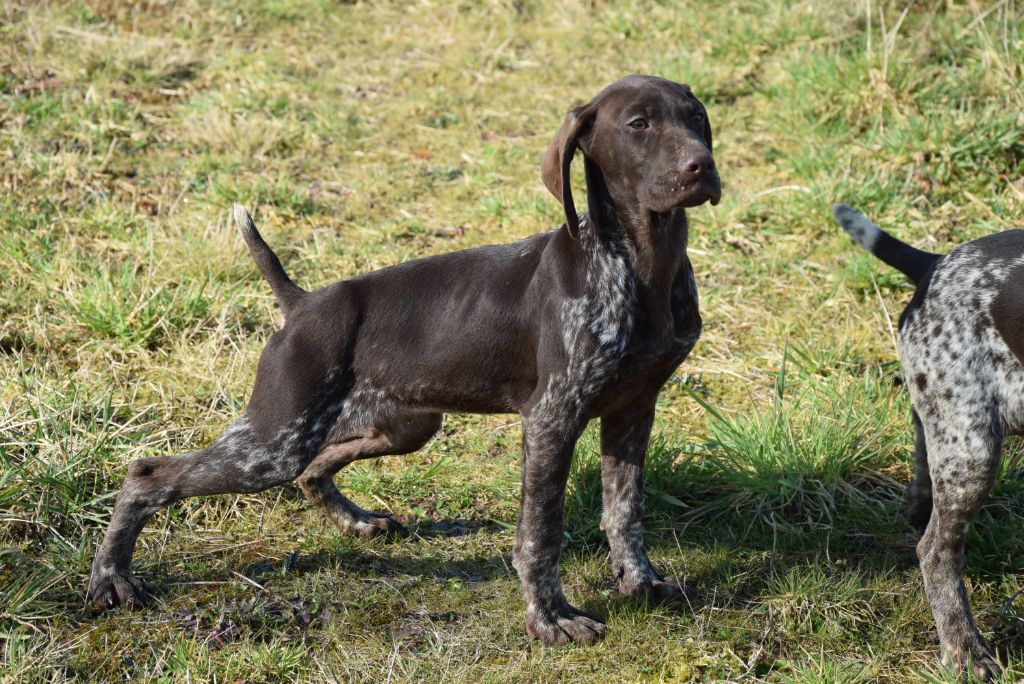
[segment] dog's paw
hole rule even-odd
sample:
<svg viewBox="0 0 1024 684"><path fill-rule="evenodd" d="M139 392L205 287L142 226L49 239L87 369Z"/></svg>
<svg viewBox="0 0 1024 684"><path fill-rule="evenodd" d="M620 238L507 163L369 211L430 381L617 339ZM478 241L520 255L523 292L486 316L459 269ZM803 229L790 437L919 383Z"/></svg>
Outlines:
<svg viewBox="0 0 1024 684"><path fill-rule="evenodd" d="M697 588L691 583L668 576L640 582L627 586L622 581L618 583L617 590L619 594L646 601L652 604L691 604L697 597Z"/></svg>
<svg viewBox="0 0 1024 684"><path fill-rule="evenodd" d="M382 537L393 538L400 538L408 535L408 529L396 519L388 515L366 511L364 515L361 515L359 520L353 524L351 530L359 536L366 538Z"/></svg>
<svg viewBox="0 0 1024 684"><path fill-rule="evenodd" d="M147 593L142 583L129 572L119 573L114 571L100 572L94 570L90 578L88 589L88 595L95 607L101 609L111 609L120 605L132 609L139 608L146 605L148 601Z"/></svg>
<svg viewBox="0 0 1024 684"><path fill-rule="evenodd" d="M551 608L529 607L527 611L527 631L530 636L548 645L561 645L571 642L590 644L603 638L607 628L599 619L588 613L577 609L563 601L561 605Z"/></svg>
<svg viewBox="0 0 1024 684"><path fill-rule="evenodd" d="M972 637L965 639L965 643L958 647L943 647L942 665L951 671L963 673L972 672L983 681L990 681L1000 675L1002 671L994 651L988 643L977 634Z"/></svg>

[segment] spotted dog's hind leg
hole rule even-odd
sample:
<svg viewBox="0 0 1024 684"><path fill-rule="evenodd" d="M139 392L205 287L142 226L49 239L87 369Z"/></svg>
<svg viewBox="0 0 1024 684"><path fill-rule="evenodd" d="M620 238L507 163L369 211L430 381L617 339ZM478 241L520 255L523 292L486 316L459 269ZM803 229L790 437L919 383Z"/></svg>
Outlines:
<svg viewBox="0 0 1024 684"><path fill-rule="evenodd" d="M441 428L442 414L409 414L390 416L373 427L362 430L326 445L299 476L298 483L310 502L322 508L327 517L342 533L368 537L383 535L400 536L406 533L405 527L391 516L362 509L340 493L333 479L337 472L350 463L363 459L387 455L407 454L419 449Z"/></svg>
<svg viewBox="0 0 1024 684"><path fill-rule="evenodd" d="M603 497L603 509L601 527L608 537L612 570L618 591L622 594L657 602L681 602L687 599L680 581L657 572L649 560L644 546L642 520L644 509L644 465L654 414L653 405L645 409L633 410L601 417L601 450Z"/></svg>
<svg viewBox="0 0 1024 684"><path fill-rule="evenodd" d="M929 522L917 550L927 596L939 634L943 664L958 671L971 667L980 678L986 679L1000 672L994 652L978 631L971 612L963 575L965 560L964 550L968 527L989 495L998 468L1001 440L998 416L982 410L975 416L956 415L955 423L963 428L953 429L922 412L927 444L933 492L933 505Z"/></svg>
<svg viewBox="0 0 1024 684"><path fill-rule="evenodd" d="M924 532L931 516L932 504L932 483L929 471L927 447L924 428L915 409L912 414L915 429L914 472L914 478L905 490L904 497L908 505L907 516L911 524L920 532Z"/></svg>
<svg viewBox="0 0 1024 684"><path fill-rule="evenodd" d="M88 593L96 607L107 608L121 604L132 607L146 603L141 583L132 575L130 566L137 539L145 524L158 510L184 498L217 494L258 492L292 480L305 468L312 455L302 432L284 430L271 442L260 442L246 417L242 416L214 445L200 451L184 455L140 459L130 464L127 476L116 501L109 526L93 562Z"/></svg>

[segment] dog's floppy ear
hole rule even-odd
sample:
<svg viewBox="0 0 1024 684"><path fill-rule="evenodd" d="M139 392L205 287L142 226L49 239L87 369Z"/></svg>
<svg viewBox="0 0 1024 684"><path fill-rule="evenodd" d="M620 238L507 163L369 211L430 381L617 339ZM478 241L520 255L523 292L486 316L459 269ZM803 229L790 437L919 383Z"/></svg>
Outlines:
<svg viewBox="0 0 1024 684"><path fill-rule="evenodd" d="M574 239L578 236L580 226L572 195L570 176L571 163L578 145L578 139L587 129L597 109L592 103L571 109L566 116L565 120L546 150L542 164L542 179L547 188L563 205L565 213L567 230Z"/></svg>

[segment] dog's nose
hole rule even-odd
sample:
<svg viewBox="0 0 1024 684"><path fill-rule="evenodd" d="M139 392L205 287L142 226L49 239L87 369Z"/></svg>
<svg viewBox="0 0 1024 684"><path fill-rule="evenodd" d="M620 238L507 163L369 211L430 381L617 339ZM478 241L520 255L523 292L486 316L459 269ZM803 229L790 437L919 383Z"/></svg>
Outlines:
<svg viewBox="0 0 1024 684"><path fill-rule="evenodd" d="M709 153L702 151L681 162L681 171L685 182L692 182L700 179L715 171L715 165L713 159Z"/></svg>

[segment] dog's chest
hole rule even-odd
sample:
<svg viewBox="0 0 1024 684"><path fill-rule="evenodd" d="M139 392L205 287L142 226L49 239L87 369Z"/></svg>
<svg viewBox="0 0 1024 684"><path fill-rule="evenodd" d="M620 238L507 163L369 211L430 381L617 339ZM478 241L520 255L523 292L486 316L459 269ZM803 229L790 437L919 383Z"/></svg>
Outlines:
<svg viewBox="0 0 1024 684"><path fill-rule="evenodd" d="M589 366L594 370L604 373L618 361L626 347L634 327L636 312L636 283L629 261L623 253L600 250L590 254L584 289L580 296L568 298L563 304L563 341L572 361Z"/></svg>
<svg viewBox="0 0 1024 684"><path fill-rule="evenodd" d="M681 269L670 293L666 306L659 307L656 311L643 311L642 303L638 303L638 312L635 317L636 323L631 333L623 358L623 364L658 367L668 364L674 369L692 349L699 337L702 328L695 279L690 265L687 261Z"/></svg>
<svg viewBox="0 0 1024 684"><path fill-rule="evenodd" d="M694 346L701 329L695 281L689 262L684 260L660 309L643 299L628 254L625 250L601 249L589 253L584 287L577 296L567 298L560 304L562 345L567 356L565 368L546 379L546 397L552 401L558 397L586 411L591 417L620 408L637 399L650 400Z"/></svg>
<svg viewBox="0 0 1024 684"><path fill-rule="evenodd" d="M622 352L615 361L615 366L595 405L595 414L620 407L639 397L653 396L692 350L701 333L702 323L699 311L696 287L691 267L686 262L672 290L667 311L661 311L655 318L644 314L636 300L630 316L632 324L623 343Z"/></svg>

